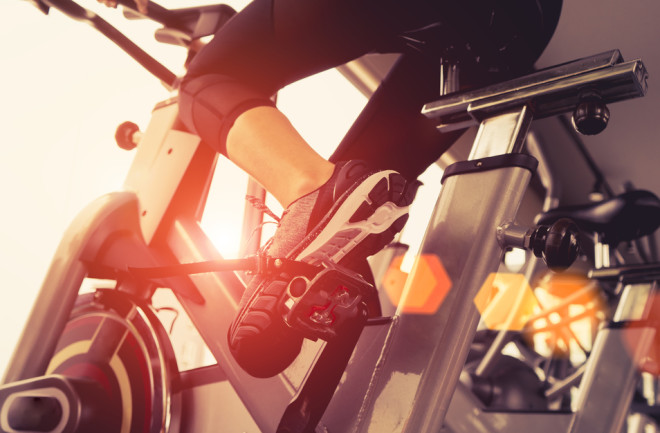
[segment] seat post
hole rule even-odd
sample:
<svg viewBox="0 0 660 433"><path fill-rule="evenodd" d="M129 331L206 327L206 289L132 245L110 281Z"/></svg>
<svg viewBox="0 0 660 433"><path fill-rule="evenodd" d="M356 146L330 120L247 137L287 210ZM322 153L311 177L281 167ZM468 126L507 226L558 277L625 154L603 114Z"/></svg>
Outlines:
<svg viewBox="0 0 660 433"><path fill-rule="evenodd" d="M594 235L594 266L596 269L607 268L611 266L610 259L610 255L609 244L603 243L601 239L601 235L596 232Z"/></svg>
<svg viewBox="0 0 660 433"><path fill-rule="evenodd" d="M449 60L446 58L441 58L440 61L440 96L444 96L458 91L460 87L459 74L460 70L458 64Z"/></svg>

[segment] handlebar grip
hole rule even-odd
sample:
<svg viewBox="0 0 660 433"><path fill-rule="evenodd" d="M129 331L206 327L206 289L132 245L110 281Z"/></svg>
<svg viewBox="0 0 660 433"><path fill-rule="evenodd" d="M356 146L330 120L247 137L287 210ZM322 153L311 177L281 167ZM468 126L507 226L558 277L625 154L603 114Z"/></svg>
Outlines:
<svg viewBox="0 0 660 433"><path fill-rule="evenodd" d="M136 11L138 10L137 3L133 0L118 0L118 5L124 6ZM150 1L147 5L147 6L149 10L149 6L151 2Z"/></svg>
<svg viewBox="0 0 660 433"><path fill-rule="evenodd" d="M47 7L52 7L62 12L73 19L80 21L88 21L93 20L96 14L82 6L73 0L29 0L32 1L38 1ZM137 3L133 0L118 0L118 4L159 23L165 25L171 20L171 11L150 0L147 5L147 14L143 14L138 11Z"/></svg>
<svg viewBox="0 0 660 433"><path fill-rule="evenodd" d="M145 14L139 11L137 4L134 0L118 0L118 5L120 5L131 10L133 12L137 14L142 15L148 18L161 24L166 25L171 21L171 11L150 0L147 4L147 13Z"/></svg>
<svg viewBox="0 0 660 433"><path fill-rule="evenodd" d="M89 21L96 15L80 5L74 1L70 0L42 0L40 1L48 7L48 8L52 7L58 10L73 19L79 21Z"/></svg>
<svg viewBox="0 0 660 433"><path fill-rule="evenodd" d="M24 0L26 1L34 6L38 9L43 13L47 15L49 11L49 6L41 0Z"/></svg>

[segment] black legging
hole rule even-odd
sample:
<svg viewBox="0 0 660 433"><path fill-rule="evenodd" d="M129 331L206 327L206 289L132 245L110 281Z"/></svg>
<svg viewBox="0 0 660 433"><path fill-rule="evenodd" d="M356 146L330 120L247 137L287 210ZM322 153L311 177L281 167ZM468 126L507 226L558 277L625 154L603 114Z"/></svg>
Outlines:
<svg viewBox="0 0 660 433"><path fill-rule="evenodd" d="M445 20L443 25L468 34L490 26L497 35L495 27L509 29L515 24L523 36L514 41L518 46L505 52L526 59L518 63L529 67L550 39L558 20L561 0L360 0L255 0L220 29L210 43L200 51L191 63L180 92L180 116L186 125L201 136L202 140L221 153L226 154L226 137L235 119L243 112L253 107L272 104L270 97L283 87L302 78L342 64L371 52L403 52L402 56L373 96L330 160L365 159L378 168L394 169L411 178L417 177L453 143L461 133L441 134L420 112L422 105L438 96L439 70L438 54L418 43L414 49L407 49L406 39L399 36L403 33ZM492 4L507 4L497 11L497 22L493 24ZM495 44L494 37L481 38Z"/></svg>

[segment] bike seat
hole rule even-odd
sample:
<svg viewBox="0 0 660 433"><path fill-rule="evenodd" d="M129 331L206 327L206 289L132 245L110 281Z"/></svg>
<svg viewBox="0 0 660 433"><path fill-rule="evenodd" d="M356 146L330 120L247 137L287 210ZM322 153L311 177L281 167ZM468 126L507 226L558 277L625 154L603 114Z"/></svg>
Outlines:
<svg viewBox="0 0 660 433"><path fill-rule="evenodd" d="M402 33L399 37L407 46L419 51L461 66L461 74L467 73L482 79L485 75L489 82L527 73L546 47L555 31L560 15L562 0L541 0L533 2L525 0L514 0L506 2L495 2L484 0L470 0L446 5L442 11L442 21Z"/></svg>
<svg viewBox="0 0 660 433"><path fill-rule="evenodd" d="M541 214L537 218L537 224L550 224L561 218L568 218L572 220L583 230L600 233L603 237L603 242L609 244L616 244L623 241L630 241L652 233L660 226L660 199L653 193L643 190L634 190L600 202L573 206L559 207Z"/></svg>

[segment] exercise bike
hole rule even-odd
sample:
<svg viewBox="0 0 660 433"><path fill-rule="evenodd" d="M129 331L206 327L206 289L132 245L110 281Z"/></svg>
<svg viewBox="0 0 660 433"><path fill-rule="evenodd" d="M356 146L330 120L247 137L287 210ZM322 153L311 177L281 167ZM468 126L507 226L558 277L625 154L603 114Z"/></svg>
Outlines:
<svg viewBox="0 0 660 433"><path fill-rule="evenodd" d="M505 327L496 333L485 327L475 300L501 265L503 251L520 247L554 268L566 268L577 258L580 229L598 234L595 249L649 235L660 223L658 198L649 193L615 197L605 202L576 209L547 209L538 226L524 227L515 224L517 210L542 157L542 149L523 151L531 120L573 112L576 127L593 134L607 122L606 104L645 95L647 75L642 61L624 62L618 51L611 51L475 90L458 91L455 67L447 67L446 94L423 109L442 131L479 126L469 157L445 169L442 189L417 259L397 304L383 308L382 315L371 315L361 299L374 282L331 265L318 269L296 268L301 286L288 288L294 304L304 310L307 293L343 287L348 295L336 298L336 307L313 317L318 325L331 317L342 324L341 332L328 334L327 341L307 344L296 363L280 375L267 379L252 378L236 365L227 347L226 334L244 287L242 270L276 273L282 266L298 266L257 255L233 261L222 258L199 224L218 156L178 122L176 97L156 105L149 127L141 134L130 122L118 128L118 143L125 148L138 147L123 190L103 196L82 211L63 238L0 388L0 430L7 432L189 432L219 431L336 432L472 432L569 431L575 433L621 431L635 402L640 366L655 331L647 315L656 288L657 266L619 267L603 264L592 275L595 280L615 281L608 300L616 311L609 325L600 330L584 366L556 374L546 367L546 383L532 377L531 361L547 361ZM167 330L154 310L153 295L159 288L171 289L216 361L215 365L180 372ZM224 4L169 11L151 3L147 17L163 24L159 40L187 47L195 40L214 33L234 12ZM177 77L98 17L71 0L33 0L44 11L51 7L90 24L121 46L167 86L176 88ZM428 263L444 278L444 287L423 287L417 277ZM512 390L494 380L502 370L513 371L509 383L527 375L528 387ZM85 277L114 282L91 293L78 294ZM421 315L414 301L419 291L430 291L434 300ZM530 362L500 352L511 341ZM630 349L624 349L623 329L640 334ZM575 409L566 405L565 391L580 390ZM495 394L535 403L515 406L508 398L492 399ZM250 233L262 218L248 215Z"/></svg>

